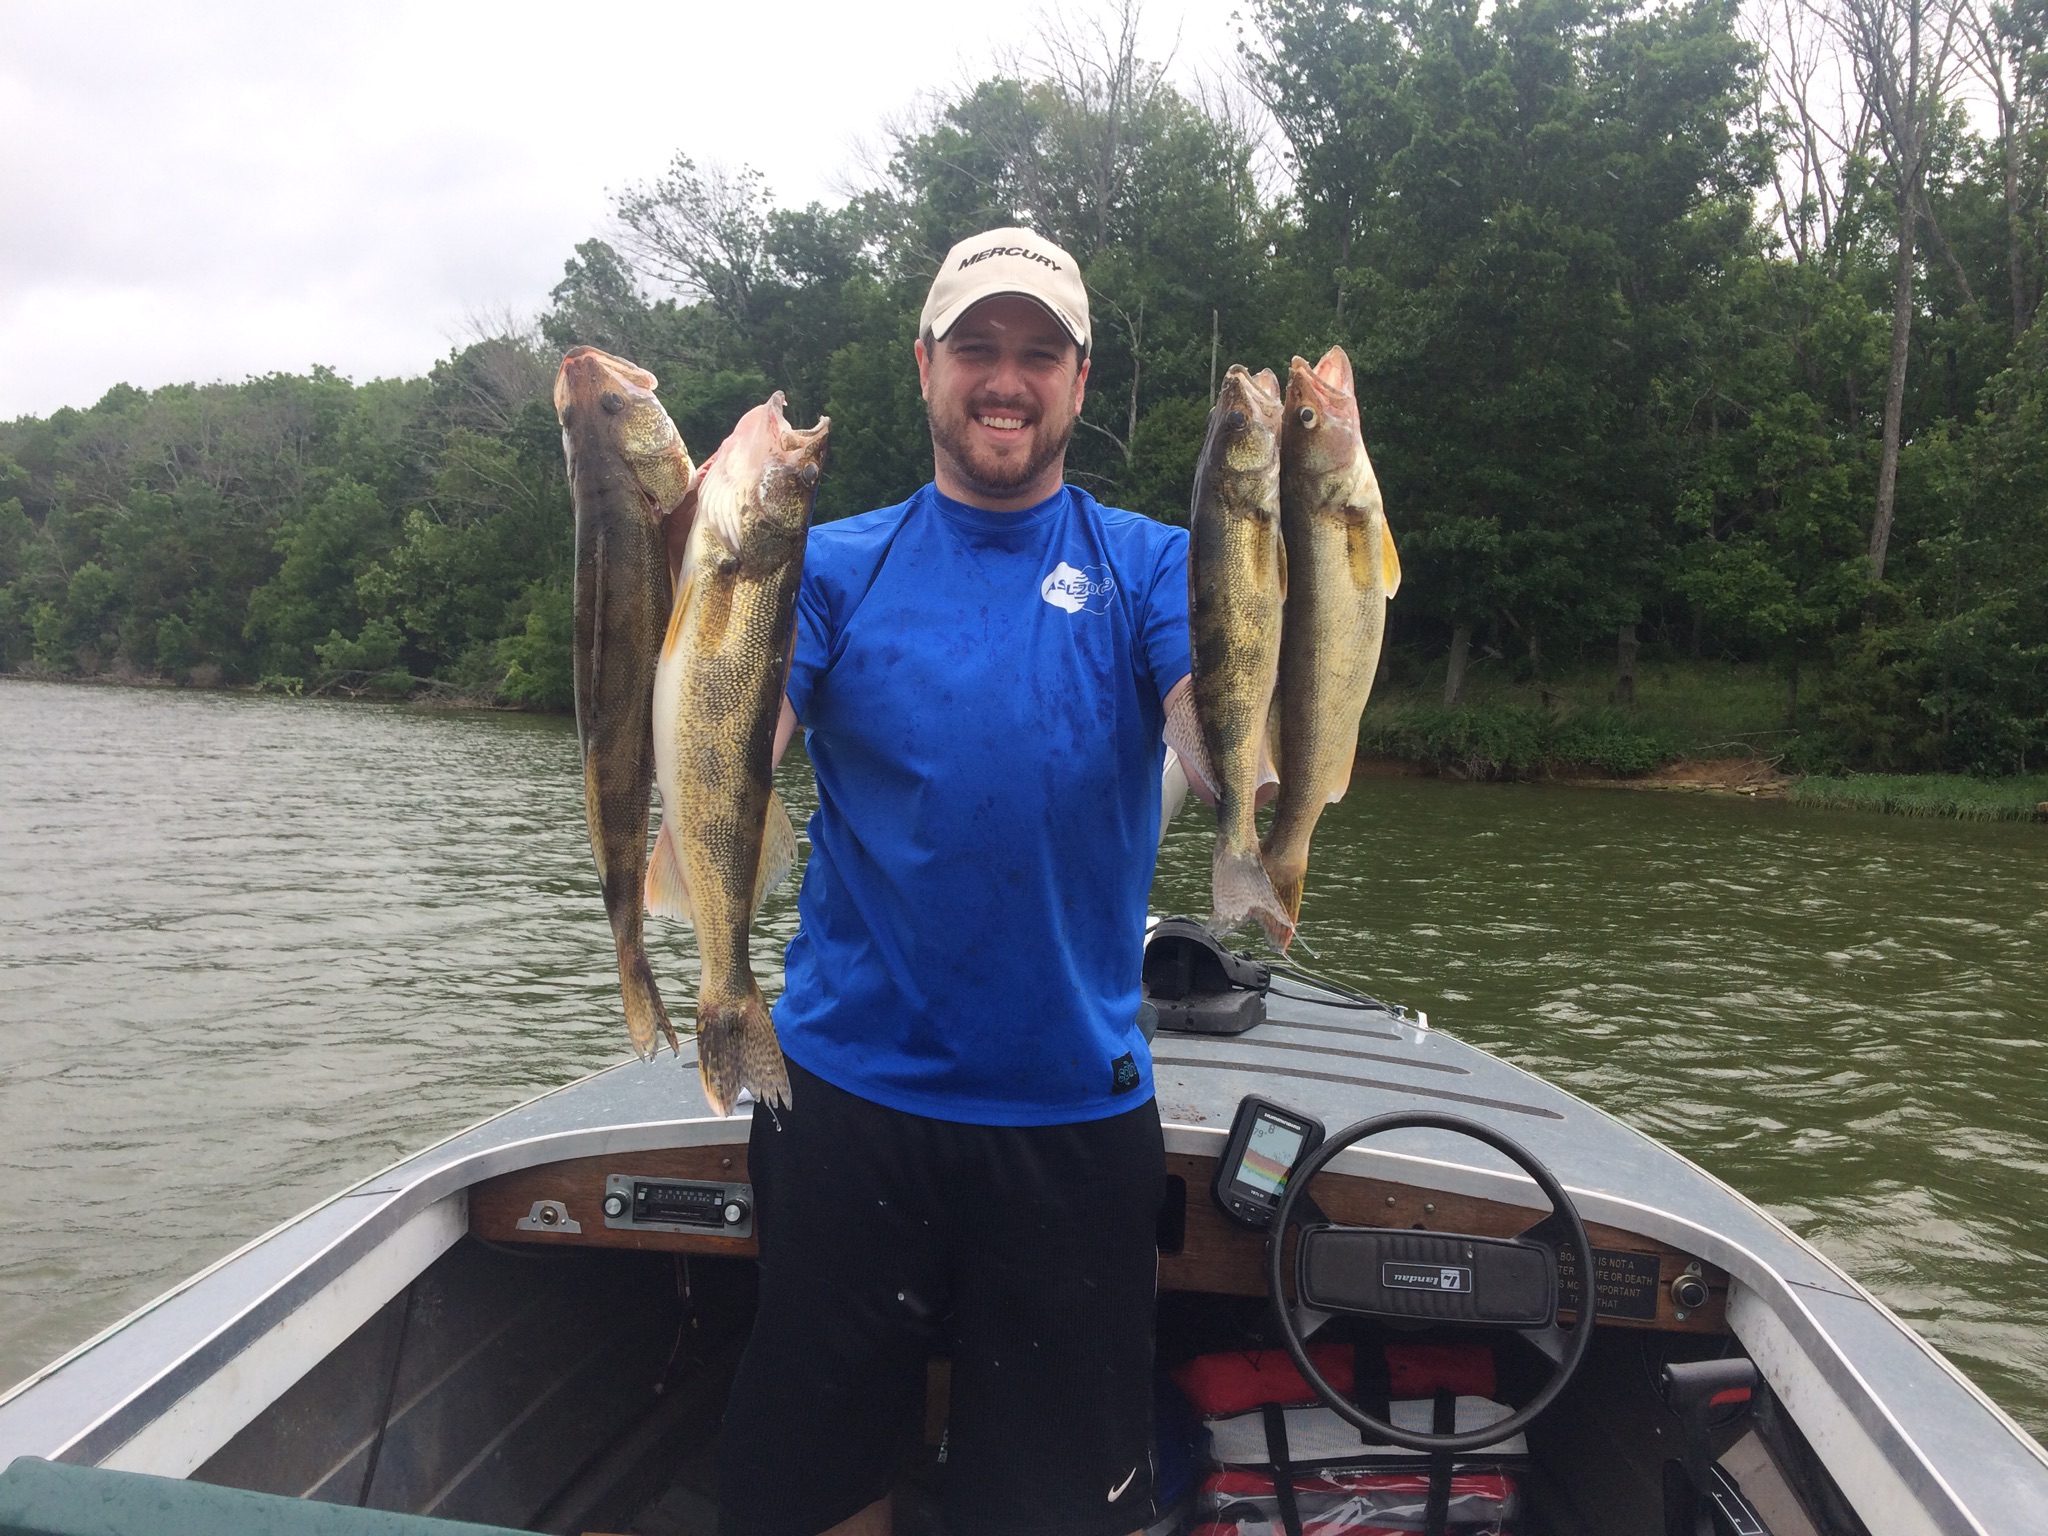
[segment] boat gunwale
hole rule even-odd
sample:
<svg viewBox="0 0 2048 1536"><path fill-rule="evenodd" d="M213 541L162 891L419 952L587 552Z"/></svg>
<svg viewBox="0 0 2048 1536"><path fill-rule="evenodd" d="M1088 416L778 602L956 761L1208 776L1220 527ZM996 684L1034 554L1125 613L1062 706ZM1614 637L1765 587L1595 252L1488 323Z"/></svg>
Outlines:
<svg viewBox="0 0 2048 1536"><path fill-rule="evenodd" d="M370 1254L433 1204L490 1178L572 1158L744 1142L750 1119L702 1115L614 1119L584 1113L578 1123L541 1128L449 1155L463 1141L532 1117L544 1107L637 1064L610 1065L487 1116L389 1165L268 1230L137 1309L0 1396L0 1425L11 1406L167 1309L306 1224L353 1201L369 1202L313 1248L233 1304L227 1316L190 1338L152 1341L153 1370L119 1387L122 1395L91 1418L59 1431L63 1438L40 1454L59 1460L99 1462L291 1314L303 1301ZM1632 1196L1562 1179L1588 1218L1688 1250L1724 1270L1779 1322L1879 1456L1896 1466L1938 1531L1986 1536L1970 1503L1808 1303L1807 1291L1860 1306L1892 1336L1904 1339L2029 1455L2048 1488L2048 1453L1946 1357L1835 1263L1769 1212L1679 1153L1546 1081L1450 1036L1403 1025L1529 1081L1627 1134L1683 1170L1694 1187L1713 1188L1767 1233L1819 1268L1829 1285L1790 1274L1737 1234ZM1438 1153L1359 1146L1342 1153L1331 1169L1350 1176L1386 1179L1388 1168L1426 1175L1393 1182L1464 1193L1540 1212L1526 1174L1464 1163ZM1167 1119L1167 1150L1214 1158L1228 1132L1222 1126ZM1181 1069L1226 1078L1240 1063L1218 1060L1177 1062ZM1404 1087L1359 1081L1360 1092Z"/></svg>

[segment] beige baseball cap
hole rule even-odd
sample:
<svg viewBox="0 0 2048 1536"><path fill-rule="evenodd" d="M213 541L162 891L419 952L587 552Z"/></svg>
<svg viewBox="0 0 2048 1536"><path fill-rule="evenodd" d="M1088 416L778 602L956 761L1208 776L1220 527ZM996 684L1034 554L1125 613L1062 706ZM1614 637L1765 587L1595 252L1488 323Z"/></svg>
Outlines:
<svg viewBox="0 0 2048 1536"><path fill-rule="evenodd" d="M999 295L1017 295L1036 301L1054 317L1086 353L1091 339L1087 293L1075 261L1065 250L1027 229L1013 227L990 230L959 242L947 253L931 286L920 319L920 332L941 339L974 304Z"/></svg>

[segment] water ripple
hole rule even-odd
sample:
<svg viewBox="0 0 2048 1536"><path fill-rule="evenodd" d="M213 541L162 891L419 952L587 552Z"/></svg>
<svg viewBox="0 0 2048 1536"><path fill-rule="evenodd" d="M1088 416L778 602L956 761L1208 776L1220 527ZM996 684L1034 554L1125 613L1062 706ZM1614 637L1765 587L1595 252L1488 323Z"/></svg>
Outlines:
<svg viewBox="0 0 2048 1536"><path fill-rule="evenodd" d="M564 721L6 682L0 696L0 1222L0 1383L11 1379L279 1219L459 1125L627 1054L610 943L584 836L573 734ZM1313 965L1430 1012L1435 1022L1617 1113L1765 1203L1914 1322L2036 1433L2048 1427L2048 1302L2030 1282L2048 1260L2048 1052L2048 838L2040 831L1797 811L1783 805L1565 790L1363 781L1319 829L1304 918ZM1168 835L1156 906L1205 910L1210 841L1195 808ZM673 1008L687 1018L697 961L689 930L650 923L650 958ZM755 926L752 958L771 994L796 917L787 887ZM811 801L800 767L781 786L800 822Z"/></svg>

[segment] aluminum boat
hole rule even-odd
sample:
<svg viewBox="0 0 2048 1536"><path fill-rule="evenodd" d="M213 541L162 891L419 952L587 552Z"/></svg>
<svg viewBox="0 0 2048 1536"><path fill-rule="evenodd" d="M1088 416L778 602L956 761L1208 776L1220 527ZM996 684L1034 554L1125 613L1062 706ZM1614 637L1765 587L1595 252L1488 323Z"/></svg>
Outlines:
<svg viewBox="0 0 2048 1536"><path fill-rule="evenodd" d="M2048 1530L2048 1455L1914 1330L1782 1223L1692 1163L1588 1104L1391 1005L1276 973L1243 1034L1158 1032L1152 1046L1171 1177L1160 1232L1158 1354L1165 1365L1209 1349L1283 1348L1286 1335L1464 1337L1458 1313L1348 1306L1404 1253L1424 1263L1533 1235L1561 1275L1542 1320L1484 1334L1504 1360L1502 1397L1551 1396L1525 1428L1527 1478L1515 1532L1632 1536L1670 1530L1673 1467L1699 1483L1693 1530L1761 1530L1776 1536L2032 1536ZM518 1530L687 1536L712 1530L710 1469L725 1391L751 1321L755 1254L745 1115L712 1115L685 1059L617 1065L482 1121L312 1208L190 1278L0 1397L0 1530L431 1530L436 1519ZM1232 1219L1215 1196L1217 1172L1248 1094L1321 1122L1331 1136L1281 1241ZM1584 1249L1550 1210L1538 1178L1454 1124L1509 1139L1562 1188L1584 1224ZM1704 1361L1753 1385L1716 1393L1711 1414L1673 1395ZM1452 1122L1393 1128L1341 1147L1345 1127L1387 1116ZM943 1361L921 1438L926 1449L943 1439ZM1594 1273L1595 1326L1579 1323L1586 1259ZM124 1527L118 1513L143 1492L156 1501ZM89 1499L101 1524L66 1524Z"/></svg>

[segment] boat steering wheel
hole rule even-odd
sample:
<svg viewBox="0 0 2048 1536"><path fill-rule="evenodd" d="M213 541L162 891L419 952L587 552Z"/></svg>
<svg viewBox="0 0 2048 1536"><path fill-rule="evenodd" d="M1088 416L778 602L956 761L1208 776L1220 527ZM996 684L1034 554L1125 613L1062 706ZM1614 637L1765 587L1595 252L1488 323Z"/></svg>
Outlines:
<svg viewBox="0 0 2048 1536"><path fill-rule="evenodd" d="M1529 1153L1493 1129L1460 1116L1420 1111L1385 1115L1358 1122L1319 1146L1289 1178L1272 1224L1267 1256L1268 1286L1283 1344L1317 1398L1355 1427L1381 1441L1428 1453L1469 1452L1496 1444L1525 1430L1557 1399L1583 1362L1593 1331L1593 1255L1583 1221L1561 1183ZM1312 1180L1337 1154L1368 1138L1395 1129L1447 1130L1492 1146L1527 1174L1550 1201L1582 1283L1576 1326L1566 1330L1557 1323L1557 1247L1528 1233L1514 1239L1331 1223L1319 1213L1304 1225L1295 1248L1296 1306L1287 1305L1282 1267L1287 1229ZM1373 1417L1334 1389L1312 1362L1304 1345L1303 1311L1318 1324L1326 1316L1341 1315L1511 1330L1529 1338L1556 1364L1548 1380L1527 1403L1492 1424L1466 1432L1438 1433L1408 1430Z"/></svg>

